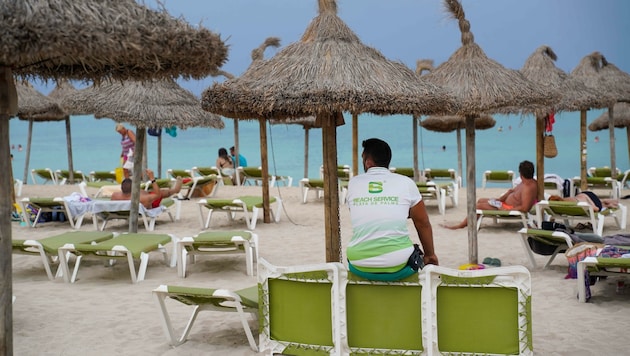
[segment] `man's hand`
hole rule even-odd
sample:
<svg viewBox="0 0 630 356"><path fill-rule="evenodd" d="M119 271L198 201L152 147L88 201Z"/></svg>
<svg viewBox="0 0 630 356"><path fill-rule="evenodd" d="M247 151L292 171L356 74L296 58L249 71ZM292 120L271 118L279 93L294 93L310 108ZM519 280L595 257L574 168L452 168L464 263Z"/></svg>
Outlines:
<svg viewBox="0 0 630 356"><path fill-rule="evenodd" d="M431 255L427 255L425 254L423 258L424 264L427 265L431 264L435 265L439 265L438 258L435 254Z"/></svg>

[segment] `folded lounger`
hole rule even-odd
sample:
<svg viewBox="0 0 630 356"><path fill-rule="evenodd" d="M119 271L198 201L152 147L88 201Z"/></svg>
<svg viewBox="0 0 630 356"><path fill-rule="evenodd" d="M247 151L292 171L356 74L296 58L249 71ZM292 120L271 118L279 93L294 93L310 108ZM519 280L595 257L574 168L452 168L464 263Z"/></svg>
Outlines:
<svg viewBox="0 0 630 356"><path fill-rule="evenodd" d="M194 263L196 255L212 255L227 254L244 253L246 261L247 275L253 276L254 272L253 263L258 260L258 236L254 232L238 230L240 231L215 231L203 232L191 237L185 237L177 241L178 273L180 277L185 277L188 259L192 259Z"/></svg>
<svg viewBox="0 0 630 356"><path fill-rule="evenodd" d="M81 231L73 231L35 240L26 240L12 239L12 249L13 253L21 254L34 255L40 256L48 277L52 281L57 276L61 274L62 270L59 267L54 277L49 265L58 263L58 249L68 243L75 244L89 244L99 242L113 238L114 234L110 232L94 231L85 232Z"/></svg>
<svg viewBox="0 0 630 356"><path fill-rule="evenodd" d="M263 206L263 198L256 196L241 196L235 199L200 199L198 202L199 206L200 218L202 229L208 229L212 215L214 211L225 212L232 221L235 217L236 213L243 213L248 229L253 230L255 229L259 213ZM270 197L270 204L276 207L271 209L272 218L276 223L280 221L280 217L282 206L282 202L280 197ZM208 209L208 215L204 218L204 209Z"/></svg>
<svg viewBox="0 0 630 356"><path fill-rule="evenodd" d="M80 264L84 257L94 257L109 260L122 259L126 259L128 263L132 281L134 283L144 280L148 263L149 253L153 251L158 251L163 254L165 263L171 267L175 267L176 262L175 247L177 238L169 234L157 234L125 233L110 239L94 244L89 244L67 243L58 249L59 259L65 281L71 283L75 282ZM68 252L77 256L74 268L72 275L70 275L68 261L66 256ZM172 243L173 248L170 262L165 247L167 243ZM136 273L134 259L140 259L138 271Z"/></svg>
<svg viewBox="0 0 630 356"><path fill-rule="evenodd" d="M257 318L258 314L258 287L254 286L234 291L223 289L200 288L180 286L161 285L153 291L153 295L159 308L163 329L169 343L173 346L184 344L200 311L207 311L236 312L239 316L244 330L251 348L254 352L258 351L257 345L249 325L246 314L250 314ZM186 305L192 306L193 310L188 322L180 337L177 336L167 309L167 298L177 301Z"/></svg>
<svg viewBox="0 0 630 356"><path fill-rule="evenodd" d="M110 220L119 219L128 220L131 206L131 201L127 200L94 200L92 211L93 223L96 230L104 230L107 224ZM156 219L164 212L167 213L171 221L179 220L182 201L170 198L163 198L159 207L151 209L146 209L141 203L139 206L139 213L142 220L147 231L154 231ZM175 207L175 216L174 218L169 208L174 205Z"/></svg>
<svg viewBox="0 0 630 356"><path fill-rule="evenodd" d="M55 172L56 180L58 184L62 185L66 184L69 179L70 175L68 170L56 170ZM75 171L73 171L73 175L74 183L87 182L88 178L79 170Z"/></svg>
<svg viewBox="0 0 630 356"><path fill-rule="evenodd" d="M314 191L318 199L322 199L324 192L324 180L322 179L308 178L304 178L300 180L299 185L303 204L307 202L308 191Z"/></svg>
<svg viewBox="0 0 630 356"><path fill-rule="evenodd" d="M446 190L431 182L424 183L420 182L416 182L419 191L425 201L429 200L433 200L437 201L439 214L445 215L446 199Z"/></svg>

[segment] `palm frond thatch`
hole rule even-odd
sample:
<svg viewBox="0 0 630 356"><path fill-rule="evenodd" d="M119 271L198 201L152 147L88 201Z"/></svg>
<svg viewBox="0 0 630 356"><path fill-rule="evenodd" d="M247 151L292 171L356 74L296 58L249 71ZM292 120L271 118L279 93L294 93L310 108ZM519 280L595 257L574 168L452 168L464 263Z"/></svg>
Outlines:
<svg viewBox="0 0 630 356"><path fill-rule="evenodd" d="M630 127L630 104L621 102L614 104L613 113L613 123L614 127L621 128L626 128ZM609 130L609 113L610 112L606 111L599 116L589 124L588 129L591 131Z"/></svg>
<svg viewBox="0 0 630 356"><path fill-rule="evenodd" d="M16 84L16 88L18 95L18 110L17 117L22 120L43 121L59 121L64 120L67 114L58 103L39 92L27 81L20 81Z"/></svg>
<svg viewBox="0 0 630 356"><path fill-rule="evenodd" d="M335 2L330 0L319 0L319 13L308 26L300 40L285 47L269 60L256 61L238 78L214 85L203 92L202 101L203 109L228 117L247 119L262 117L284 118L293 117L303 117L325 113L340 112L387 114L398 113L421 114L439 113L454 109L447 93L438 87L419 80L413 71L401 63L389 61L378 51L361 43L358 37L337 15Z"/></svg>
<svg viewBox="0 0 630 356"><path fill-rule="evenodd" d="M460 129L465 129L465 116L448 115L446 116L430 116L422 120L419 125L428 130L438 132L451 132ZM483 114L476 118L475 119L475 130L484 130L492 128L496 125L496 120L491 116L487 114Z"/></svg>
<svg viewBox="0 0 630 356"><path fill-rule="evenodd" d="M158 80L111 82L105 82L80 90L74 95L64 98L62 105L70 110L89 113L93 113L98 118L110 118L118 122L128 122L138 127L153 128L162 128L176 126L183 128L195 126L218 128L224 128L223 121L216 115L207 112L201 109L200 101L189 91L184 89L171 79Z"/></svg>
<svg viewBox="0 0 630 356"><path fill-rule="evenodd" d="M19 1L5 1L0 8L0 31L3 35L0 41L0 65L11 68L14 74L23 78L37 77L99 80L103 78L132 78L177 77L181 75L185 77L202 78L225 62L227 58L227 48L218 35L206 29L192 26L181 19L174 18L165 10L152 10L131 0L111 0L106 2L91 0L23 0Z"/></svg>

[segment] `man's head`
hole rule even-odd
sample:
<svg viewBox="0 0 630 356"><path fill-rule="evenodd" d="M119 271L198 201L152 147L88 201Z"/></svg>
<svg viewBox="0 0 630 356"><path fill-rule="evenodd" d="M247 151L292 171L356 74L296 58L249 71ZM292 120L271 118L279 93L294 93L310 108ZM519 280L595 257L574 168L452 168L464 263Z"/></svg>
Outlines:
<svg viewBox="0 0 630 356"><path fill-rule="evenodd" d="M130 194L132 189L132 182L130 178L125 178L121 183L121 190L123 194Z"/></svg>
<svg viewBox="0 0 630 356"><path fill-rule="evenodd" d="M230 150L230 154L233 155L234 155L235 151L235 146L231 146L229 150Z"/></svg>
<svg viewBox="0 0 630 356"><path fill-rule="evenodd" d="M534 173L534 166L532 162L525 160L526 161L522 161L519 165L519 172L522 177L522 178L529 179L533 179Z"/></svg>
<svg viewBox="0 0 630 356"><path fill-rule="evenodd" d="M385 141L375 138L370 138L362 142L363 151L362 155L364 168L365 171L372 167L383 167L388 168L392 157L391 147Z"/></svg>

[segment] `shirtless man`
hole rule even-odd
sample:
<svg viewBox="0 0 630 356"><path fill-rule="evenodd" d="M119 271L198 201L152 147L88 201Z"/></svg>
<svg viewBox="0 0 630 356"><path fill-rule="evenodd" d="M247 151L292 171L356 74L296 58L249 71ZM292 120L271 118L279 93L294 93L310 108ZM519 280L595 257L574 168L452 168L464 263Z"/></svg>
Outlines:
<svg viewBox="0 0 630 356"><path fill-rule="evenodd" d="M182 183L182 178L177 176L176 183L173 187L161 189L157 183L152 170L148 169L146 171L147 176L151 181L153 191L140 190L140 202L145 208L150 209L159 207L162 199L178 193L181 189ZM130 178L125 178L121 184L121 192L114 192L111 197L111 200L131 200L132 182Z"/></svg>
<svg viewBox="0 0 630 356"><path fill-rule="evenodd" d="M475 208L483 210L515 210L523 212L527 212L531 209L535 202L537 197L537 184L533 177L534 175L534 166L532 162L528 161L524 161L519 164L519 171L522 182L515 187L509 190L497 199L479 198ZM467 226L467 219L456 225L441 225L449 229L459 229Z"/></svg>

